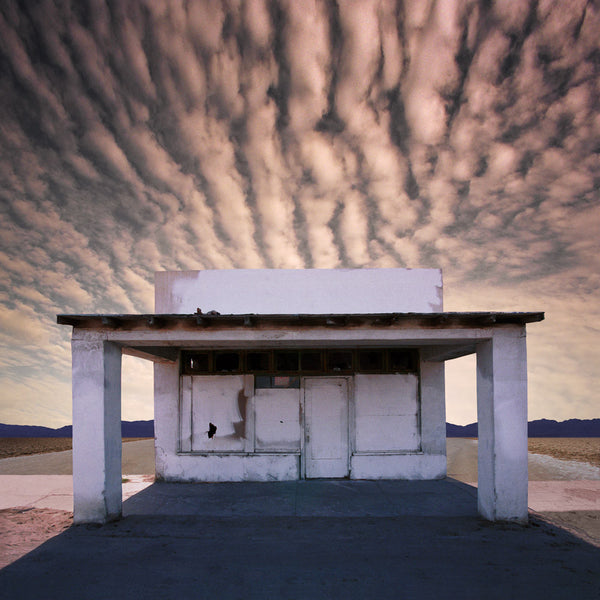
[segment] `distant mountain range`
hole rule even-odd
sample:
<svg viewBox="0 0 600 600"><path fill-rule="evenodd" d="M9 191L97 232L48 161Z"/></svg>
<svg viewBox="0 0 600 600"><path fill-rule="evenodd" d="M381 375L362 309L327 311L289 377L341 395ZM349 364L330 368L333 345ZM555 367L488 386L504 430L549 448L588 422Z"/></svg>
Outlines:
<svg viewBox="0 0 600 600"><path fill-rule="evenodd" d="M543 419L528 422L528 437L600 437L600 419L581 420L575 419L559 422L552 420ZM72 437L72 429L70 425L55 429L39 426L28 426L0 424L0 437ZM122 437L154 437L154 420L146 421L122 421ZM477 437L478 433L477 422L463 426L446 423L447 437Z"/></svg>
<svg viewBox="0 0 600 600"><path fill-rule="evenodd" d="M65 437L72 437L72 426L69 425L56 429L49 428L41 426L28 426L0 424L0 437L29 437L42 438ZM146 421L122 421L121 425L122 437L154 437L154 420Z"/></svg>
<svg viewBox="0 0 600 600"><path fill-rule="evenodd" d="M528 437L600 437L600 419L592 419L586 420L574 419L558 422L554 420L542 419L528 422ZM447 437L478 437L478 423L473 423L463 426L446 423Z"/></svg>

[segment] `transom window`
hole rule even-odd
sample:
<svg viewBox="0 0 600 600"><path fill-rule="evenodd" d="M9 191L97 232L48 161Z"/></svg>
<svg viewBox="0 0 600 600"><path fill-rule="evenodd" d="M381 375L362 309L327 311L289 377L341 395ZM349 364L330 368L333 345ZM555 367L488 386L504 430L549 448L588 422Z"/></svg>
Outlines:
<svg viewBox="0 0 600 600"><path fill-rule="evenodd" d="M239 374L248 373L273 377L297 377L303 375L369 373L416 373L418 369L418 350L409 348L367 348L353 349L327 348L320 349L215 350L211 351L205 350L201 351L189 350L182 351L181 360L181 373L186 375L201 374Z"/></svg>

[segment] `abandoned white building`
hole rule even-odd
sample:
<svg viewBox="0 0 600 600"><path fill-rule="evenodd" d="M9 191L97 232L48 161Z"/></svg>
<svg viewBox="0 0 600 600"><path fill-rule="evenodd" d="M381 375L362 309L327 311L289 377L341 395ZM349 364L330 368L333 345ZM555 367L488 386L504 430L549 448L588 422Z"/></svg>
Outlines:
<svg viewBox="0 0 600 600"><path fill-rule="evenodd" d="M306 478L403 479L433 479L446 477L446 446L444 361L472 353L477 354L477 403L479 430L478 512L489 520L525 520L527 516L527 382L525 324L544 319L543 313L443 312L441 271L437 270L382 269L312 270L235 270L156 273L154 314L118 315L58 315L58 323L72 325L74 517L76 522L103 522L121 515L121 353L154 361L155 464L157 478L169 481L268 481Z"/></svg>

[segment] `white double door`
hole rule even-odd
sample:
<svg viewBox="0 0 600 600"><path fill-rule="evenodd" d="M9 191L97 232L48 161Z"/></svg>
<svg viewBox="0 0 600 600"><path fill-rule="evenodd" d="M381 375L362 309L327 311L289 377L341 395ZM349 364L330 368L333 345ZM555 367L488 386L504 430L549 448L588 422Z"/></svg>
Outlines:
<svg viewBox="0 0 600 600"><path fill-rule="evenodd" d="M304 379L304 412L305 416L304 431L305 478L340 478L347 477L349 473L349 451L348 414L348 379L340 377L316 377Z"/></svg>

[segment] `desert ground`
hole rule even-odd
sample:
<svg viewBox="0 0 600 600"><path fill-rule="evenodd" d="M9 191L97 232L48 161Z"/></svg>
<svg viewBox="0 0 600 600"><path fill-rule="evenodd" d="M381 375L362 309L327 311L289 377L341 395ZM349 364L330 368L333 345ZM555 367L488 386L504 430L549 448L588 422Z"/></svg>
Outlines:
<svg viewBox="0 0 600 600"><path fill-rule="evenodd" d="M529 438L528 443L529 453L547 455L562 460L576 461L588 463L600 468L600 438Z"/></svg>
<svg viewBox="0 0 600 600"><path fill-rule="evenodd" d="M66 451L72 449L72 438L30 438L26 437L20 438L0 438L0 459L12 457L42 454L46 453ZM140 440L145 438L123 438L122 442L128 442Z"/></svg>
<svg viewBox="0 0 600 600"><path fill-rule="evenodd" d="M563 460L585 462L600 467L600 438L529 438L528 445L530 453L546 455ZM4 458L70 450L72 449L72 438L0 438L0 459ZM149 438L123 438L123 442L130 442Z"/></svg>
<svg viewBox="0 0 600 600"><path fill-rule="evenodd" d="M73 524L72 512L52 509L35 509L18 507L0 510L0 565L0 569L12 563L19 558L25 555L45 542L68 529Z"/></svg>

